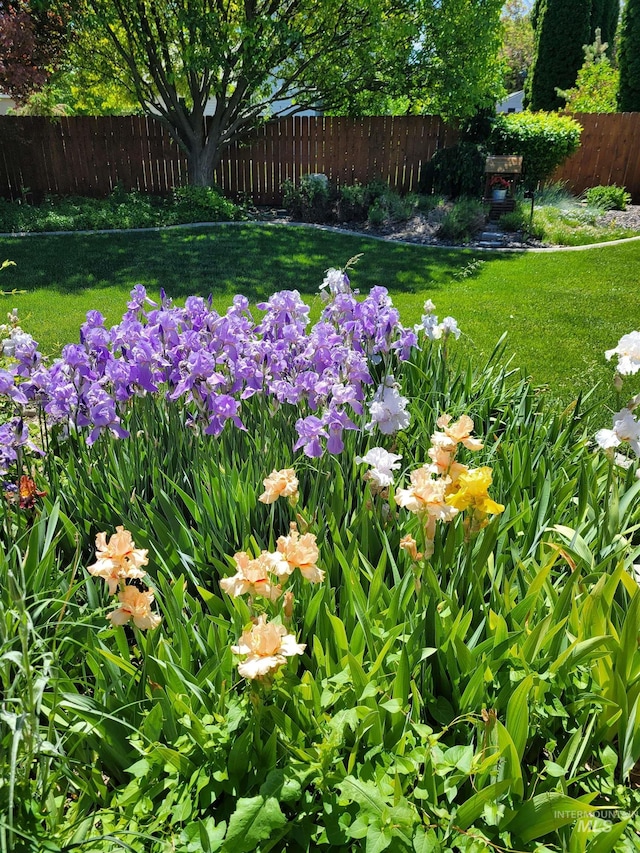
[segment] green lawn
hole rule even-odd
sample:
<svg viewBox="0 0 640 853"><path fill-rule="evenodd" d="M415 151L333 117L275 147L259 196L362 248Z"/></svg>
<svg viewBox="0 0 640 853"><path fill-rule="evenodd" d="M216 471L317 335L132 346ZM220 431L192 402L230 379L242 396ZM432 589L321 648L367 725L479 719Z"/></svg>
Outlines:
<svg viewBox="0 0 640 853"><path fill-rule="evenodd" d="M314 229L245 224L206 228L123 234L36 236L0 239L0 260L11 259L18 265L4 270L0 280L5 291L16 289L28 292L4 299L8 309L18 306L23 326L35 335L46 353L54 353L66 342L77 340L77 330L87 309L98 308L114 323L124 310L129 289L141 282L155 295L161 286L177 300L190 294L213 295L216 307L224 309L235 292L259 301L278 289L296 289L310 297L316 293L326 267L344 265L354 254L363 254L352 275L353 284L363 292L377 284L387 286L407 325L419 320L424 299L433 299L439 316L454 315L464 333L464 347L478 355L489 353L504 330L508 333L508 354L540 384L565 400L598 381L609 384L613 371L604 359L603 350L614 346L622 334L640 326L637 268L640 262L640 242L585 251L542 254L496 254L398 245Z"/></svg>

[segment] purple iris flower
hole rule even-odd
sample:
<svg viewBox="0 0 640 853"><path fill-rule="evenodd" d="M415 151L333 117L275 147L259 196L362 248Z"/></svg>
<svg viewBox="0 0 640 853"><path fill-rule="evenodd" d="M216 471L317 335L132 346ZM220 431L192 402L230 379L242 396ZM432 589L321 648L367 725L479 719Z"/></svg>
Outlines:
<svg viewBox="0 0 640 853"><path fill-rule="evenodd" d="M303 452L311 458L323 456L323 449L319 438L327 438L327 433L321 420L314 416L297 419L295 427L299 437L294 446L294 451L303 448Z"/></svg>

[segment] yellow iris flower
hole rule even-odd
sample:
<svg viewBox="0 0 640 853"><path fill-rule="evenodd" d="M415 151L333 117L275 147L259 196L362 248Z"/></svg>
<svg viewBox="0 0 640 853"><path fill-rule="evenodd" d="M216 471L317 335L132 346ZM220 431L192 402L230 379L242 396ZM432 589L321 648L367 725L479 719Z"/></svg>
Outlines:
<svg viewBox="0 0 640 853"><path fill-rule="evenodd" d="M489 514L498 514L504 511L504 506L493 500L488 494L488 489L492 482L492 469L486 466L476 469L472 469L460 474L457 480L458 489L454 494L447 496L446 503L462 512L470 507L477 511Z"/></svg>

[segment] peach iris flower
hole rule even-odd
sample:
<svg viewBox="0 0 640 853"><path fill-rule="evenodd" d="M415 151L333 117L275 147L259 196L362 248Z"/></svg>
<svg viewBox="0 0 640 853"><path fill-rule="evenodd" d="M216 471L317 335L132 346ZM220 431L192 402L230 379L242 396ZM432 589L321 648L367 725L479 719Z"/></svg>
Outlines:
<svg viewBox="0 0 640 853"><path fill-rule="evenodd" d="M295 499L298 494L298 480L293 469L283 469L279 471L275 470L262 482L266 490L258 497L258 501L268 504L275 502L280 496Z"/></svg>
<svg viewBox="0 0 640 853"><path fill-rule="evenodd" d="M273 585L269 577L269 573L276 573L276 565L282 562L279 556L263 551L259 558L253 559L245 552L238 552L234 556L237 568L236 576L221 579L219 583L222 590L232 597L236 597L248 593L253 596L260 596L275 601L282 593L280 585Z"/></svg>
<svg viewBox="0 0 640 853"><path fill-rule="evenodd" d="M231 647L232 653L247 657L240 663L238 669L241 676L248 679L258 679L278 670L286 661L287 657L304 653L305 644L298 644L294 636L289 634L284 626L274 623L267 623L264 613L250 629L244 631L237 645Z"/></svg>
<svg viewBox="0 0 640 853"><path fill-rule="evenodd" d="M107 544L105 532L98 533L96 537L96 562L87 568L90 574L101 577L107 582L110 594L115 594L120 579L139 579L144 577L145 573L141 567L148 564L147 554L149 549L136 549L130 533L119 525Z"/></svg>
<svg viewBox="0 0 640 853"><path fill-rule="evenodd" d="M423 554L417 551L417 541L409 534L401 538L399 545L400 549L407 552L412 560L417 562L423 558Z"/></svg>
<svg viewBox="0 0 640 853"><path fill-rule="evenodd" d="M470 437L474 427L474 421L467 415L462 415L457 422L451 423L451 416L447 414L442 414L435 424L443 431L434 433L432 440L434 444L443 446L448 450L453 450L457 444L461 443L468 449L472 451L482 450L483 444L479 439Z"/></svg>
<svg viewBox="0 0 640 853"><path fill-rule="evenodd" d="M143 630L156 628L160 623L161 617L151 611L151 605L154 599L154 594L149 590L142 592L132 585L128 585L117 595L121 605L106 616L113 624L119 626L127 624L132 618L136 627Z"/></svg>
<svg viewBox="0 0 640 853"><path fill-rule="evenodd" d="M450 477L443 477L436 479L432 476L432 466L426 465L410 473L411 486L407 489L397 489L395 496L396 503L421 517L425 527L425 551L424 556L428 558L433 554L437 520L448 522L458 513L458 509L450 505L446 501L447 490L451 483Z"/></svg>
<svg viewBox="0 0 640 853"><path fill-rule="evenodd" d="M448 521L459 511L445 502L447 488L451 481L448 477L436 479L432 476L431 466L426 465L413 471L410 476L411 486L407 489L398 489L395 494L396 503L400 506L406 508L411 512L421 515L428 515L443 521Z"/></svg>
<svg viewBox="0 0 640 853"><path fill-rule="evenodd" d="M319 552L315 535L307 533L300 536L296 525L293 521L290 526L290 534L286 536L280 536L277 541L277 551L284 558L282 568L277 566L275 570L277 574L291 574L297 567L303 576L312 583L319 583L323 581L325 573L316 564L319 557Z"/></svg>

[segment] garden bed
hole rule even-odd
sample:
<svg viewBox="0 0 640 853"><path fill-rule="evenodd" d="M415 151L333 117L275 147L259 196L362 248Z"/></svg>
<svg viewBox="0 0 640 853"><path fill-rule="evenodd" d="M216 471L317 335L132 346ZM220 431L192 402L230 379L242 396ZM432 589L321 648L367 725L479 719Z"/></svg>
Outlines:
<svg viewBox="0 0 640 853"><path fill-rule="evenodd" d="M417 211L406 221L387 222L381 225L374 225L366 220L334 223L333 227L374 237L400 241L417 245L444 246L460 245L460 241L443 239L438 233L444 214L453 208L453 202L447 202L433 210L427 212ZM617 239L620 229L640 235L640 205L628 205L625 211L615 210L599 213L594 226L599 229L603 228L612 230L611 236L603 236L602 240ZM552 247L560 244L538 239L520 231L509 232L505 230L503 234L503 248L522 249ZM283 210L272 208L263 208L258 211L257 219L287 225L295 220ZM471 248L479 248L482 242L479 233L476 238L463 243Z"/></svg>

